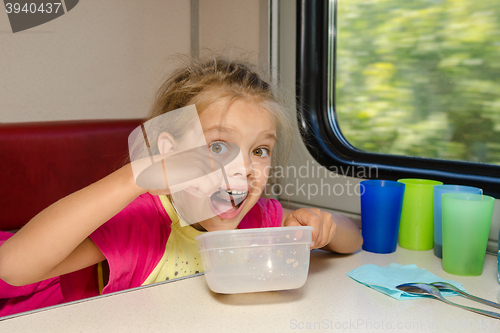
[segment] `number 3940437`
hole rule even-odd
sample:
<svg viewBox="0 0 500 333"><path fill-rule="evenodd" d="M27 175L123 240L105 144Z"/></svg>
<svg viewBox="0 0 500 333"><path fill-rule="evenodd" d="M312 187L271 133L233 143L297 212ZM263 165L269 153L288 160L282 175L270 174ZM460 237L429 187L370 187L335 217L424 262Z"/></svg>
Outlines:
<svg viewBox="0 0 500 333"><path fill-rule="evenodd" d="M49 14L54 13L58 13L61 7L61 3L43 3L39 4L33 3L5 3L6 11L8 14L15 13L13 14L23 13L27 14L44 13Z"/></svg>

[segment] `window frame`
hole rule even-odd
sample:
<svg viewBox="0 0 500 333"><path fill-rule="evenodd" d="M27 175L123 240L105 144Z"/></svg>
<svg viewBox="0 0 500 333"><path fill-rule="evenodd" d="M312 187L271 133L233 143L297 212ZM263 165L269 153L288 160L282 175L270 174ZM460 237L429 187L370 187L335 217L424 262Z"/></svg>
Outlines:
<svg viewBox="0 0 500 333"><path fill-rule="evenodd" d="M485 194L500 198L500 166L490 164L395 155L373 153L362 151L350 145L341 133L333 107L329 110L329 105L335 105L335 89L332 95L332 100L328 103L328 86L335 87L335 62L329 69L328 58L329 49L335 56L336 42L336 27L329 28L329 20L335 20L337 0L297 0L297 12L296 85L298 123L302 138L308 150L316 161L330 170L346 175L355 175L359 178L369 177L370 173L365 171L376 169L378 178L392 180L404 178L421 178L438 180L444 183L480 187ZM324 73L332 74L330 82Z"/></svg>

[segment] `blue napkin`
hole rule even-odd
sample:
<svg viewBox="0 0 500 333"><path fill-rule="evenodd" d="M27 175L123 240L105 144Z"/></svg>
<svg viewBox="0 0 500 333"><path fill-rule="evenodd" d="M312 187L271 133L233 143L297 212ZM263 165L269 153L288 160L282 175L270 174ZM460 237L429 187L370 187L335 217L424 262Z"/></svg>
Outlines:
<svg viewBox="0 0 500 333"><path fill-rule="evenodd" d="M404 283L419 282L425 283L438 282L446 282L451 284L464 291L464 287L456 281L443 279L422 268L419 268L414 264L404 266L396 263L392 263L388 266L380 267L373 264L364 265L349 272L346 275L359 282L369 287L399 300L429 297L422 295L415 295L396 289L396 286ZM459 294L453 291L440 291L445 296L454 296Z"/></svg>

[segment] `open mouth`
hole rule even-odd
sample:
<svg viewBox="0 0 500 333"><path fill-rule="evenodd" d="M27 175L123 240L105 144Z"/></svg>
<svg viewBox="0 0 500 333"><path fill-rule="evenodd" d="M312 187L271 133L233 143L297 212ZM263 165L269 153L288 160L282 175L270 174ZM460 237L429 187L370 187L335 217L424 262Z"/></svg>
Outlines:
<svg viewBox="0 0 500 333"><path fill-rule="evenodd" d="M240 211L242 207L244 202L248 195L248 190L234 190L220 189L220 190L212 194L210 198L212 209L214 213L221 218L226 219L230 219L236 217Z"/></svg>

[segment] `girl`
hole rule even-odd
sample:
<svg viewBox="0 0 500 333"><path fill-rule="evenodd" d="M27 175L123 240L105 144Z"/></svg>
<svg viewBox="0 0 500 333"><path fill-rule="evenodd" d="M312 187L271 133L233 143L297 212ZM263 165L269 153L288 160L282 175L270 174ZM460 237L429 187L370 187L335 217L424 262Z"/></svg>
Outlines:
<svg viewBox="0 0 500 333"><path fill-rule="evenodd" d="M126 165L103 179L55 203L36 216L24 227L0 246L0 280L0 316L35 308L121 290L202 272L201 264L194 238L202 232L227 229L305 225L314 227L312 248L322 248L341 253L351 253L361 246L362 240L359 230L348 218L313 209L286 210L275 200L262 198L272 160L284 152L292 132L292 123L272 92L271 87L246 65L217 58L206 61L194 61L189 65L176 71L158 91L149 119L192 104L196 105L205 139L212 154L220 152L230 143L238 145L245 166L227 173L232 190L221 188L220 184L206 187L191 185L191 191L210 196L213 202L227 199L228 194L240 198L238 205L228 206L213 216L190 226L180 227L181 222L168 197L170 190L148 190L136 185L131 164ZM158 154L164 154L179 149L182 134L162 133L157 138ZM195 163L176 164L187 173L196 171Z"/></svg>

